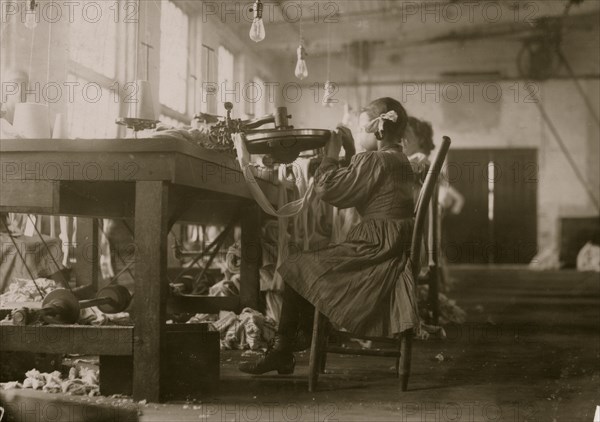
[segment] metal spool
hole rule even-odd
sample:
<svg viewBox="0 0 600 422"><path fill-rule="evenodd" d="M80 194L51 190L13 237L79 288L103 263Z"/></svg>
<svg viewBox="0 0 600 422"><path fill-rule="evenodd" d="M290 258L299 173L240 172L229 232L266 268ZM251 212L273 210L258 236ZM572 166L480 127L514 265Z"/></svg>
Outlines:
<svg viewBox="0 0 600 422"><path fill-rule="evenodd" d="M99 304L97 306L102 312L110 314L111 313L117 313L125 311L131 302L132 297L129 291L126 287L119 285L111 285L100 290L97 295L97 299L109 299L109 301L105 303Z"/></svg>
<svg viewBox="0 0 600 422"><path fill-rule="evenodd" d="M45 296L42 305L42 319L49 324L73 324L78 321L81 308L79 302L72 293L65 289L56 289Z"/></svg>

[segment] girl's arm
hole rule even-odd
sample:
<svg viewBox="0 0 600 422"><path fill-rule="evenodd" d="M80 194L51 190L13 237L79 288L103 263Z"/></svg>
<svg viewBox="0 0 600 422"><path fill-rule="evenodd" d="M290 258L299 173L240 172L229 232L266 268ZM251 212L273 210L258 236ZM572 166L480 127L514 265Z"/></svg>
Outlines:
<svg viewBox="0 0 600 422"><path fill-rule="evenodd" d="M342 146L342 139L340 135L332 130L331 136L325 147L325 157L327 157L337 161L339 157Z"/></svg>
<svg viewBox="0 0 600 422"><path fill-rule="evenodd" d="M347 208L359 206L368 200L376 185L380 179L382 172L382 165L376 153L370 152L359 154L353 157L348 167L340 168L337 159L332 157L335 151L333 147L328 151L315 175L315 190L322 200L339 208Z"/></svg>

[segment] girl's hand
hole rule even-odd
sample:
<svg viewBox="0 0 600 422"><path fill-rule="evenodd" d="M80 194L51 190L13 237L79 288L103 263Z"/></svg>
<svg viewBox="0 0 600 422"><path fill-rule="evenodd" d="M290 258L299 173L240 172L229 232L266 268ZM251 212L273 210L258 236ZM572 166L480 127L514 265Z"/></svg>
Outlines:
<svg viewBox="0 0 600 422"><path fill-rule="evenodd" d="M345 157L348 162L356 153L355 142L352 133L350 129L342 125L338 125L337 129L341 137L342 143L343 148L345 152Z"/></svg>
<svg viewBox="0 0 600 422"><path fill-rule="evenodd" d="M333 159L338 160L342 146L342 139L339 133L332 131L331 136L327 143L325 147L325 152L326 156Z"/></svg>

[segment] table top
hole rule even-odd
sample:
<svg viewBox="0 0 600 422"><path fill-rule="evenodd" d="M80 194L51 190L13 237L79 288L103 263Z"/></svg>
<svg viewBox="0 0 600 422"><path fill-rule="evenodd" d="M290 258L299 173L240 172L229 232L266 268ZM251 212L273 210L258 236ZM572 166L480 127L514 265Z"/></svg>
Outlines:
<svg viewBox="0 0 600 422"><path fill-rule="evenodd" d="M120 139L0 139L0 152L21 152L25 151L38 152L96 152L100 153L129 152L175 152L198 157L218 158L222 159L226 157L232 161L236 161L234 157L225 153L205 149L184 140L153 138L135 139L124 138Z"/></svg>
<svg viewBox="0 0 600 422"><path fill-rule="evenodd" d="M183 140L151 138L146 139L0 139L0 161L2 182L14 181L91 182L97 181L106 182L165 181L178 185L208 190L245 198L252 198L236 158L232 155L222 152L205 149ZM269 199L275 204L278 196L278 190L276 172L261 169L256 176L259 184Z"/></svg>

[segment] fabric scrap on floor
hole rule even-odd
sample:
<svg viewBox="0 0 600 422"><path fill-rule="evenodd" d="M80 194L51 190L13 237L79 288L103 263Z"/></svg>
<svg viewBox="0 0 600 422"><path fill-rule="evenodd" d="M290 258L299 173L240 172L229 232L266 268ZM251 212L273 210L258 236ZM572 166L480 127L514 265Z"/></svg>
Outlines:
<svg viewBox="0 0 600 422"><path fill-rule="evenodd" d="M457 324L463 324L466 320L466 313L462 308L457 305L455 300L449 298L443 293L438 293L439 309L439 324L442 326L452 323ZM425 285L422 285L417 288L419 304L419 309L421 314L421 318L426 320L430 318L429 311L427 310L428 306L428 296L429 286Z"/></svg>
<svg viewBox="0 0 600 422"><path fill-rule="evenodd" d="M191 324L210 322L211 326L220 333L221 343L221 349L228 350L254 350L265 349L269 341L274 338L276 331L276 323L270 318L250 308L244 308L240 315L237 315L233 312L224 312L220 318L215 321L213 315L205 314L197 314L186 322Z"/></svg>
<svg viewBox="0 0 600 422"><path fill-rule="evenodd" d="M16 381L4 383L0 383L3 390L16 389L27 389L40 390L50 393L65 393L71 395L78 395L95 396L99 395L99 386L98 371L93 369L72 367L69 372L67 379L63 379L62 375L58 370L51 373L43 373L35 369L26 372L23 383Z"/></svg>
<svg viewBox="0 0 600 422"><path fill-rule="evenodd" d="M580 251L577 256L577 271L589 271L600 272L600 246L596 245L591 242L587 242Z"/></svg>

